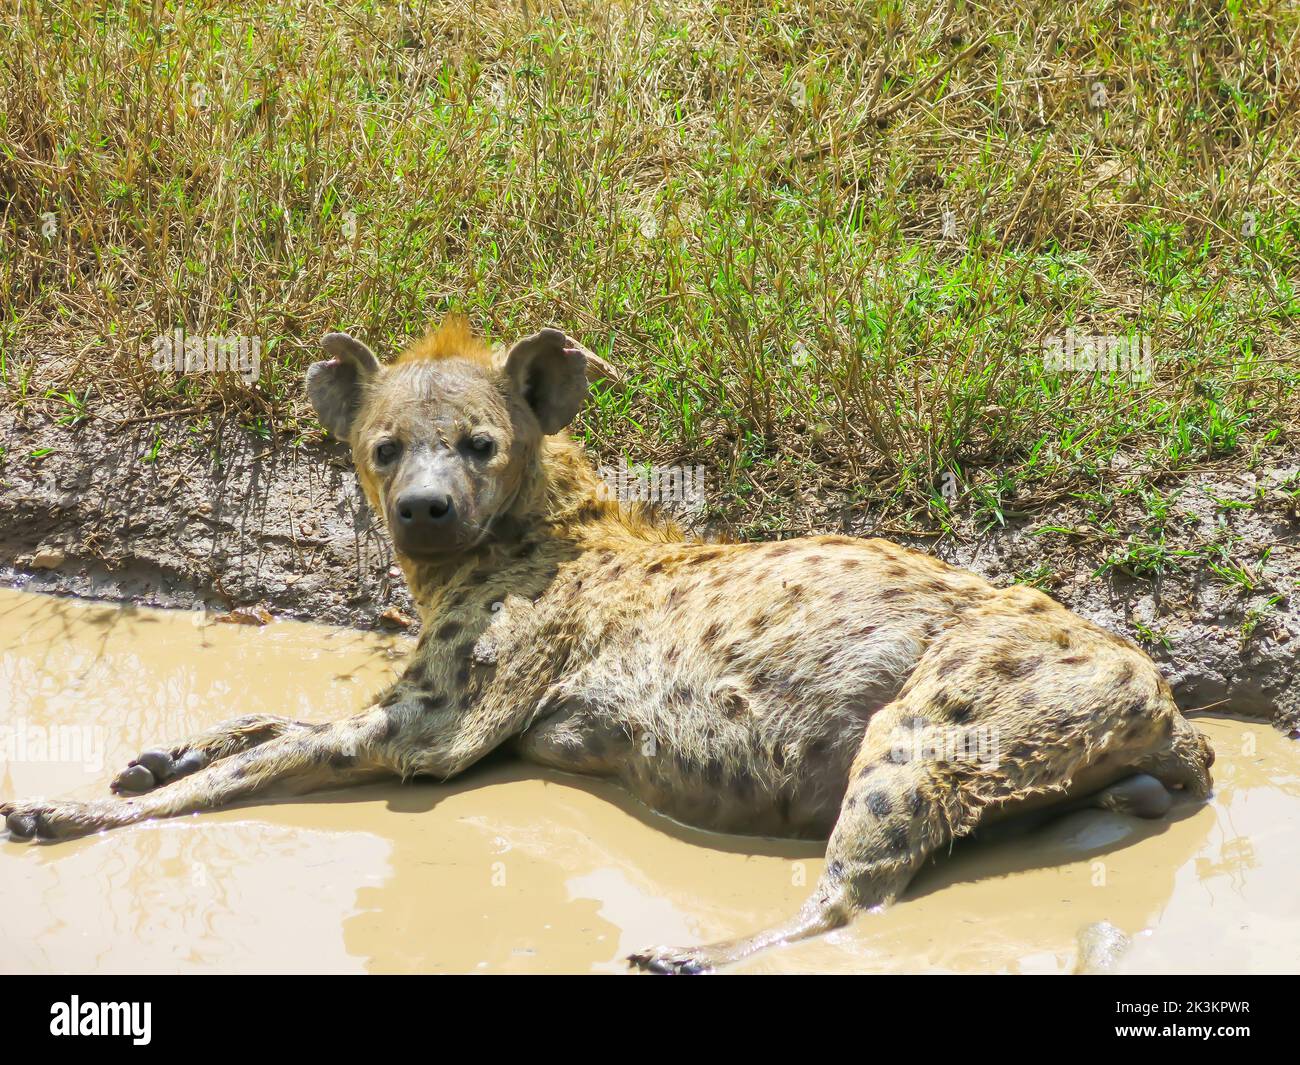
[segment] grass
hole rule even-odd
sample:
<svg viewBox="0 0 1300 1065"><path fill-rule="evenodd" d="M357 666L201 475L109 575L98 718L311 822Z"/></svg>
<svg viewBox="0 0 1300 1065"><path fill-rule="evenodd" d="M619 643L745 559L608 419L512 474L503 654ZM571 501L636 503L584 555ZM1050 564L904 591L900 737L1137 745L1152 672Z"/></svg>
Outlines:
<svg viewBox="0 0 1300 1065"><path fill-rule="evenodd" d="M1126 455L1152 478L1293 440L1300 401L1298 334L1300 14L1289 6L1251 2L1133 6L1097 2L978 6L938 2L570 4L226 2L80 4L11 0L0 19L0 392L20 416L80 425L171 412L194 419L222 410L260 436L308 440L318 431L300 385L321 333L350 327L388 355L447 311L461 311L496 339L560 323L624 370L623 385L599 389L578 428L604 456L707 464L712 508L747 532L776 531L812 504L826 515L869 505L905 524L943 526L961 509L988 526L1111 483L1115 455ZM150 363L151 341L174 330L262 339L261 376L160 374ZM1043 346L1069 331L1149 339L1153 373L1049 371ZM1156 541L1119 564L1144 572L1163 563ZM944 473L958 478L956 500L941 493Z"/></svg>

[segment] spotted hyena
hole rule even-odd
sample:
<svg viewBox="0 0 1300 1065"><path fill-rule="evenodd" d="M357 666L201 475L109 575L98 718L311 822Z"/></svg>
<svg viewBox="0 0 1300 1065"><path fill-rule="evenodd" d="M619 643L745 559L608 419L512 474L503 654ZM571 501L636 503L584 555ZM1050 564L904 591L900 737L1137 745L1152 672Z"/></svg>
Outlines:
<svg viewBox="0 0 1300 1065"><path fill-rule="evenodd" d="M581 449L563 434L588 393L588 352L560 331L547 328L498 353L452 320L386 366L346 333L325 336L326 359L309 368L307 390L324 426L351 446L360 483L389 532L422 619L421 638L402 677L359 715L326 725L269 717L244 717L173 747L144 752L112 784L130 797L89 802L31 801L3 805L11 835L54 839L248 799L278 785L300 793L391 776L451 778L503 744L521 759L555 769L614 778L648 805L685 823L725 832L829 839L823 875L798 915L782 926L725 944L647 948L630 961L655 972L698 972L727 964L767 946L819 934L899 895L929 855L992 819L1044 806L1089 803L1157 817L1170 806L1170 788L1205 797L1213 755L1204 737L1183 719L1157 667L1136 646L1081 619L1035 589L992 587L977 576L884 540L825 535L772 543L698 542L647 509L612 500Z"/></svg>

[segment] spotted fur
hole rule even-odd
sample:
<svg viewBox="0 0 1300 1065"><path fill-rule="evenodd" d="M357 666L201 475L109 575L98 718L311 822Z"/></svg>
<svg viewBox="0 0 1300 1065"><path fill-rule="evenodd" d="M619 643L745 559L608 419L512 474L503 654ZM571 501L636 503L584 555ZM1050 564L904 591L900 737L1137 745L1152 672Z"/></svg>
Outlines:
<svg viewBox="0 0 1300 1065"><path fill-rule="evenodd" d="M825 872L803 911L789 924L730 944L640 951L632 961L654 971L695 972L726 964L764 947L827 930L899 894L927 856L992 819L1090 794L1114 807L1127 793L1107 789L1142 772L1202 797L1209 789L1210 746L1179 714L1166 681L1143 652L1029 588L996 589L973 574L886 541L822 535L777 543L700 543L648 509L612 500L580 446L551 428L573 415L585 389L585 351L557 330L546 330L504 352L490 350L453 321L385 368L359 343L336 333L326 340L333 359L312 367L308 388L324 422L350 441L360 481L376 513L392 525L396 498L418 476L445 488L457 514L434 545L394 543L422 621L422 634L402 678L357 717L324 726L247 718L178 746L142 755L116 782L135 797L98 803L32 802L4 806L12 834L53 838L221 805L281 784L300 791L392 775L452 778L499 746L534 764L615 779L651 807L689 824L722 831L829 839ZM464 440L493 439L491 455L465 450ZM383 441L397 444L399 457L376 462ZM953 747L983 736L995 751Z"/></svg>

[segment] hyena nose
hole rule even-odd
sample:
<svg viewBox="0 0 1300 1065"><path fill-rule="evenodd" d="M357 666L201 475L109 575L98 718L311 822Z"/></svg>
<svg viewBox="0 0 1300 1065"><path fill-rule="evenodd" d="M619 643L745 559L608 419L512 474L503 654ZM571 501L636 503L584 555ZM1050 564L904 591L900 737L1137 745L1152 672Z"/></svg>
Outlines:
<svg viewBox="0 0 1300 1065"><path fill-rule="evenodd" d="M454 514L454 509L451 497L444 493L428 491L404 493L397 501L397 512L399 520L406 531L412 533L440 528L449 523Z"/></svg>

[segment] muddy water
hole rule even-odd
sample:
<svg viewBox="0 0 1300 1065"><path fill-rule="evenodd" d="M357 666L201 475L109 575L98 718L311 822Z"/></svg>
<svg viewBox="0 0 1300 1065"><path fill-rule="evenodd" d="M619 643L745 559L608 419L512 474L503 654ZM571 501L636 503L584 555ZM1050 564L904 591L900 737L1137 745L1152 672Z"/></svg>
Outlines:
<svg viewBox="0 0 1300 1065"><path fill-rule="evenodd" d="M140 825L54 846L0 842L0 971L431 971L488 972L621 971L623 954L651 943L688 943L745 933L792 913L822 869L820 847L695 833L643 810L611 786L498 762L452 785L375 786ZM1154 825L1100 812L1073 815L1017 840L965 843L927 868L902 903L822 939L769 953L740 967L752 971L1069 972L1080 927L1103 919L1139 936L1125 966L1157 971L1296 971L1300 966L1300 749L1263 725L1205 719L1219 755L1213 801ZM208 623L199 615L101 606L0 590L0 795L99 797L114 771L142 748L180 738L238 714L263 711L316 721L347 714L397 672L404 641L285 622L258 629Z"/></svg>

